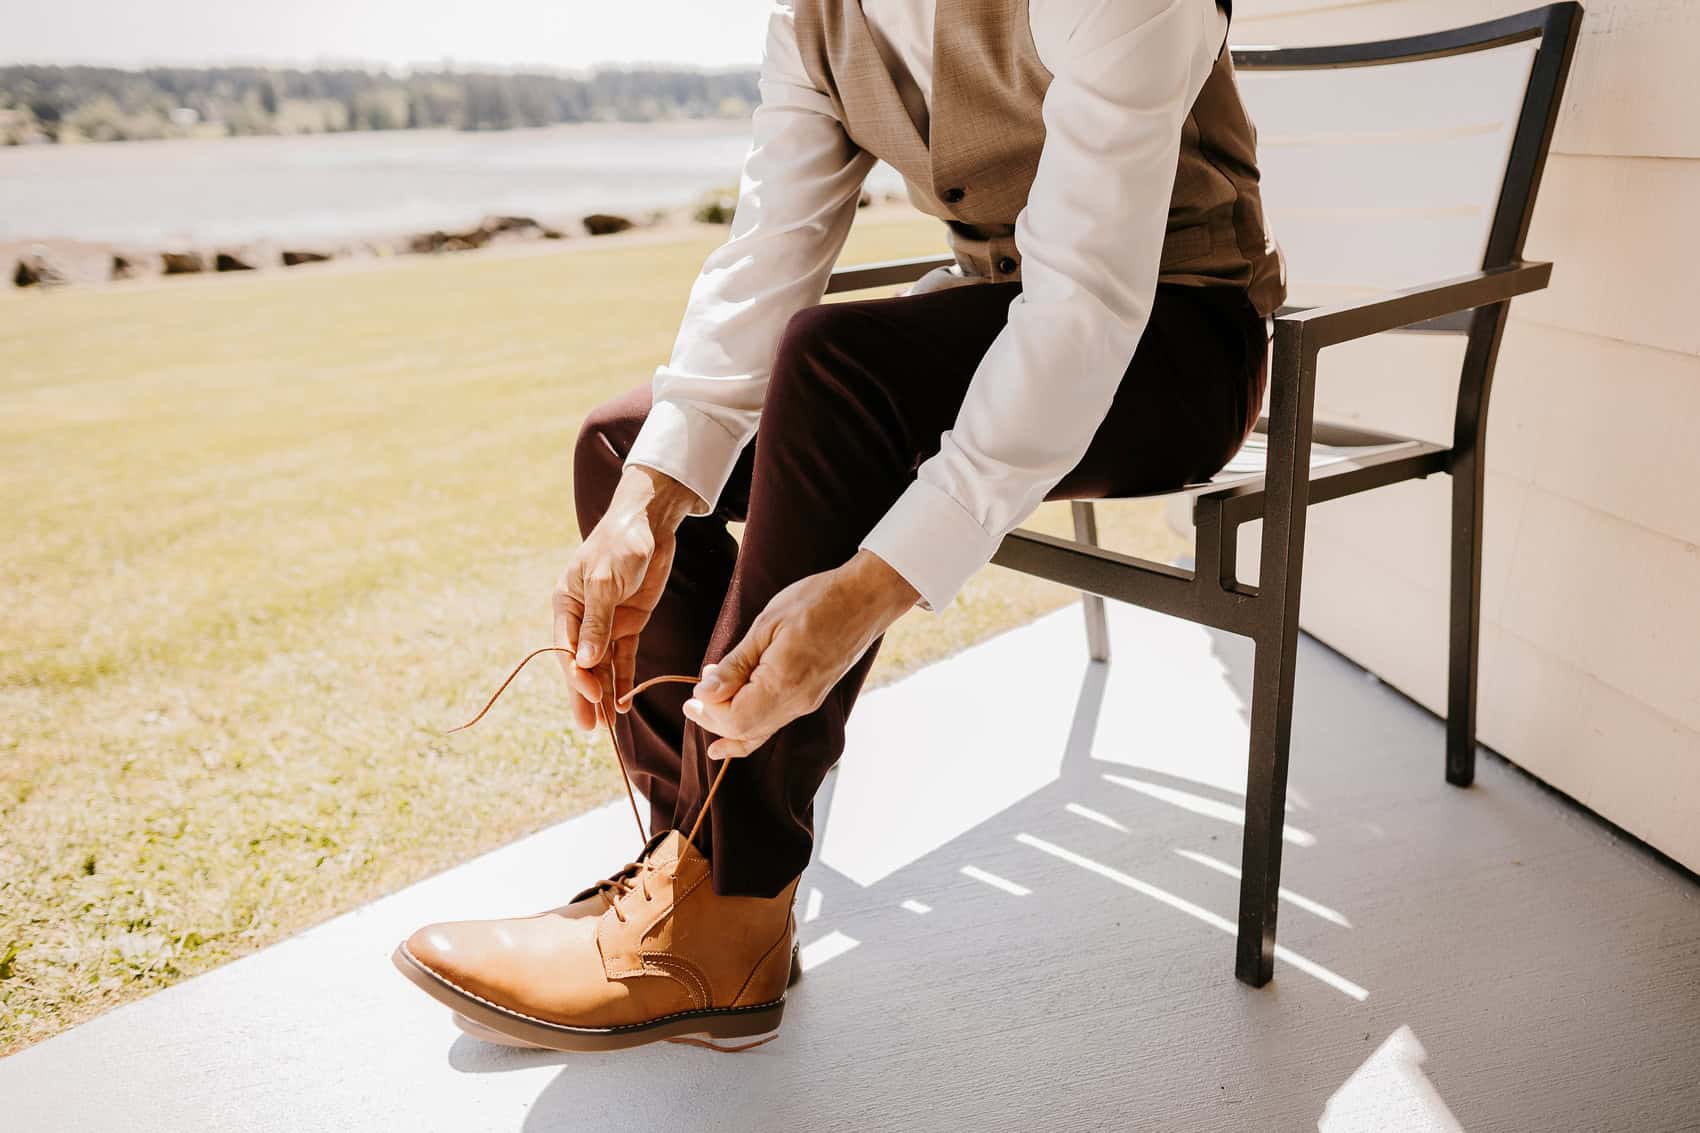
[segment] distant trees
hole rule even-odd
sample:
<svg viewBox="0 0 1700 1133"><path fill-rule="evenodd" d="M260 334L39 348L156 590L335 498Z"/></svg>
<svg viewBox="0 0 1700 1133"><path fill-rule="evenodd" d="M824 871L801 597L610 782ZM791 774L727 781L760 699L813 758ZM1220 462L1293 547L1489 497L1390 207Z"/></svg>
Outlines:
<svg viewBox="0 0 1700 1133"><path fill-rule="evenodd" d="M582 76L511 72L418 71L402 75L354 69L309 70L232 67L206 69L164 67L133 70L83 66L61 67L16 65L0 67L0 145L34 141L110 141L182 136L308 133L441 127L469 130L493 130L589 121L628 121L745 116L758 101L756 71L709 72L680 69L603 70Z"/></svg>

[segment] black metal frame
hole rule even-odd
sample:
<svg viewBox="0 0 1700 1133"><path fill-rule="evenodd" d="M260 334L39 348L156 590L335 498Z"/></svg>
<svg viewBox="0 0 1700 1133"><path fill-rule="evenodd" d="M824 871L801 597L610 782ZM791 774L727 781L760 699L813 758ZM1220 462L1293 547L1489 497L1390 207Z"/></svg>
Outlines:
<svg viewBox="0 0 1700 1133"><path fill-rule="evenodd" d="M1322 308L1284 309L1275 316L1267 423L1268 455L1265 475L1195 496L1196 569L1192 571L1099 548L1092 504L1075 502L1073 541L1019 529L1004 539L994 563L1066 584L1084 593L1090 657L1109 659L1102 600L1111 597L1248 637L1256 644L1235 974L1249 985L1262 986L1272 977L1307 506L1442 471L1453 476L1446 779L1459 787L1473 782L1480 605L1484 450L1489 393L1512 297L1545 288L1552 265L1523 261L1522 255L1582 17L1581 4L1565 1L1484 23L1425 35L1339 46L1233 49L1234 65L1245 72L1382 65L1463 54L1539 39L1480 271L1372 299ZM1312 438L1328 441L1330 426L1313 421L1317 357L1327 347L1396 329L1456 331L1468 328L1451 447L1357 430L1358 442L1401 441L1400 447L1311 471ZM944 255L835 271L827 291L836 293L911 281L952 259ZM1236 578L1237 532L1242 523L1263 520L1259 585L1245 585Z"/></svg>

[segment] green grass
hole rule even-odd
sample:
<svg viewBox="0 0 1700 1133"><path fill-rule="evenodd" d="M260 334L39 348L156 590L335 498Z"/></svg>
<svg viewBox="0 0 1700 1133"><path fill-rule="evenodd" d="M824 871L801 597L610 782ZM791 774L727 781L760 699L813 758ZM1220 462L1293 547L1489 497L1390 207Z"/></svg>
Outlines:
<svg viewBox="0 0 1700 1133"><path fill-rule="evenodd" d="M665 242L615 241L534 254L485 254L233 279L200 279L0 298L0 811L0 1053L8 1052L614 796L618 774L601 740L564 729L561 694L540 665L479 731L445 737L524 650L548 640L548 591L576 537L569 457L579 418L595 403L643 381L668 352L689 284L716 232ZM875 678L882 681L1069 600L1060 588L987 570L944 615L910 615L890 635ZM917 254L938 246L930 221L859 226L846 260ZM1117 505L1107 523L1114 543L1159 556L1174 549L1152 505ZM560 871L563 892L587 882L566 863L539 863Z"/></svg>

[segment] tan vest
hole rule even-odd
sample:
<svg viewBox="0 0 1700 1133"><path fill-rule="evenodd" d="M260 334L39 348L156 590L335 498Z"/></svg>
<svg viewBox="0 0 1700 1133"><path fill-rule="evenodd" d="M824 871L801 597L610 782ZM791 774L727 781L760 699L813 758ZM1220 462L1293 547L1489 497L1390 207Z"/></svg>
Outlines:
<svg viewBox="0 0 1700 1133"><path fill-rule="evenodd" d="M947 222L951 245L963 272L989 280L1019 279L1021 257L1014 238L1014 222L1026 202L1046 135L1040 107L1052 76L1041 62L1030 32L1027 0L937 0L928 135L924 138L904 104L867 25L859 0L794 0L795 25L804 63L813 82L828 95L852 142L900 171L916 207ZM1265 231L1258 182L1255 129L1239 98L1230 52L1224 45L1184 125L1159 274L1159 282L1242 287L1260 314L1272 314L1285 299L1279 253ZM1230 13L1232 0L1217 0Z"/></svg>

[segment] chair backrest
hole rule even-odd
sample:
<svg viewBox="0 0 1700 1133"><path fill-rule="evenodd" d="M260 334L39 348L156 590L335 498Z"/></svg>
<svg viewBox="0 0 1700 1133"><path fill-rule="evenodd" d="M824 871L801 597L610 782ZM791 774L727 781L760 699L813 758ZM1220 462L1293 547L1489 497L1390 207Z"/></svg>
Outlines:
<svg viewBox="0 0 1700 1133"><path fill-rule="evenodd" d="M1300 48L1233 47L1242 95L1257 127L1262 186L1269 227L1287 262L1290 307L1324 305L1503 265L1520 259L1581 15L1581 4L1567 1L1484 23L1426 35L1376 42ZM1433 329L1468 329L1468 318Z"/></svg>

